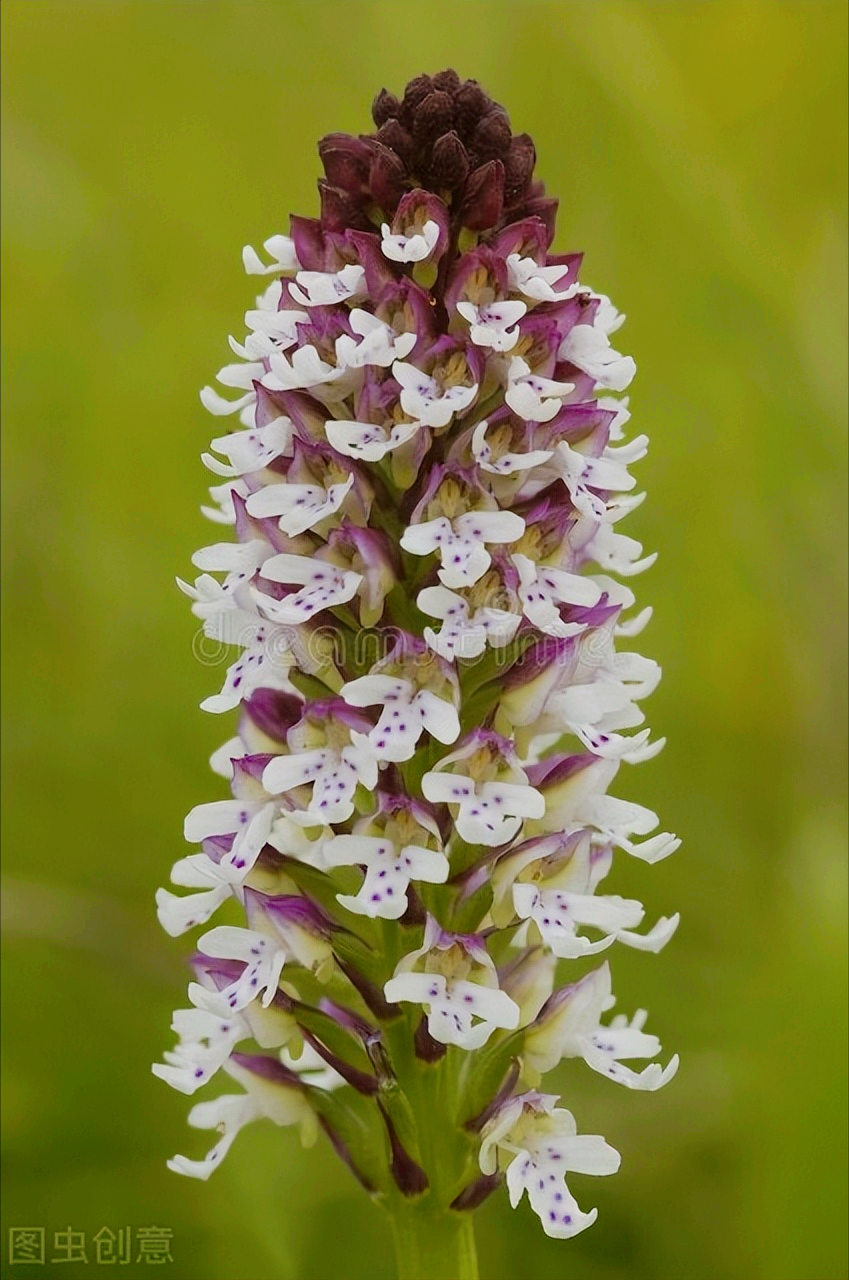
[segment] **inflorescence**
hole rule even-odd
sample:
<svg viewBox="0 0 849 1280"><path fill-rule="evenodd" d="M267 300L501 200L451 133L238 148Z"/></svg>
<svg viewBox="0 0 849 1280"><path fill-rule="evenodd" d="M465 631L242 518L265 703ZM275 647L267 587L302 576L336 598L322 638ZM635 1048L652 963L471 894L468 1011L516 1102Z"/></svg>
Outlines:
<svg viewBox="0 0 849 1280"><path fill-rule="evenodd" d="M236 534L195 554L198 579L182 585L209 641L239 648L221 689L202 704L209 712L239 711L238 732L211 759L234 798L197 806L186 818L185 839L201 848L175 864L171 880L190 894L158 891L159 920L172 936L205 924L219 907L244 914L200 934L186 1008L173 1014L178 1044L153 1071L180 1091L192 1095L222 1068L243 1090L194 1105L189 1124L221 1134L203 1159L173 1158L171 1169L203 1180L218 1166L240 1128L258 1117L298 1127L305 1143L323 1131L363 1185L377 1197L430 1195L441 1209L471 1210L505 1177L513 1205L526 1193L549 1236L571 1237L595 1219L577 1207L564 1175L614 1173L620 1157L600 1136L577 1134L573 1115L539 1087L544 1073L570 1058L631 1089L658 1089L677 1069L656 1063L661 1044L644 1030L645 1013L611 1018L610 968L575 965L617 943L657 952L676 930L676 915L640 933L643 905L602 890L616 850L653 864L678 847L650 810L607 794L622 761L633 764L657 753L638 706L660 680L656 662L614 647L648 622L624 582L654 561L614 526L641 502L628 467L646 454L645 435L624 442L633 362L610 345L623 319L606 297L579 283L580 254L550 254L557 205L534 176L535 148L478 85L449 71L410 82L401 102L384 89L373 103L374 134L323 138L320 218L292 217L290 231L243 253L247 273L274 277L245 316L247 334L217 378L236 398L205 388L201 400L213 415L236 415L241 427L216 437L203 461L216 478L206 516Z"/></svg>

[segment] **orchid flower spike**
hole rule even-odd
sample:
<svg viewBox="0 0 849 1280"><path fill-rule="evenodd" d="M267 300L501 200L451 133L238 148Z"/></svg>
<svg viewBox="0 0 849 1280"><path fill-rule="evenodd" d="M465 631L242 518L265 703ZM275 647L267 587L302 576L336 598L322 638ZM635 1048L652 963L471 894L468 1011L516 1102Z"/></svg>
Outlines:
<svg viewBox="0 0 849 1280"><path fill-rule="evenodd" d="M216 478L205 511L222 535L192 558L201 576L182 584L206 638L234 650L223 688L204 699L205 711L239 715L211 765L232 794L190 810L184 831L191 848L156 898L161 925L173 936L199 929L187 1004L172 1017L177 1043L153 1069L166 1084L192 1096L222 1070L244 1090L197 1101L188 1122L219 1137L167 1162L179 1175L208 1179L244 1126L259 1119L296 1128L306 1144L323 1134L364 1188L393 1214L405 1276L436 1248L451 1278L473 1276L472 1210L503 1182L513 1207L526 1197L547 1235L564 1240L592 1225L598 1211L579 1209L571 1178L615 1173L620 1155L599 1135L587 1135L555 1094L538 1092L543 1075L564 1063L632 1090L655 1091L673 1078L678 1064L645 1029L646 1011L614 1016L610 961L620 945L657 953L676 932L677 914L648 923L641 902L605 891L605 879L629 855L654 865L678 847L649 808L608 794L620 767L655 755L641 705L661 677L656 663L615 646L648 622L625 583L655 559L615 526L640 500L630 468L646 454L646 437L624 438L633 361L610 344L623 319L607 298L579 282L580 254L551 252L557 205L534 175L535 147L479 85L450 71L411 80L400 98L383 89L373 103L374 132L321 139L320 211L242 253L247 274L264 277L259 297L247 299L244 336L201 399L217 423L205 464ZM604 950L600 968L575 972L575 961Z"/></svg>

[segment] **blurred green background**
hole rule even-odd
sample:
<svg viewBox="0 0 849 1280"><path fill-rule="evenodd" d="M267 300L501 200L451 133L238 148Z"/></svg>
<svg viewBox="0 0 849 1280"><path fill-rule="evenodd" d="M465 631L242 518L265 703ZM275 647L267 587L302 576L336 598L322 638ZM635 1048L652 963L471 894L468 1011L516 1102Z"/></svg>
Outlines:
<svg viewBox="0 0 849 1280"><path fill-rule="evenodd" d="M477 1219L484 1280L841 1280L845 1275L846 1034L844 761L846 8L845 2L534 3L233 0L3 0L3 267L5 690L4 1228L19 1225L86 1230L157 1224L173 1229L174 1280L388 1280L394 1273L387 1224L323 1145L304 1155L290 1133L255 1125L207 1186L174 1178L164 1158L204 1146L183 1124L188 1102L151 1077L148 1066L170 1042L169 1010L183 1003L185 942L159 932L151 898L183 848L183 812L221 792L205 761L230 728L196 709L222 676L192 657L193 619L172 581L210 534L197 510L208 480L197 457L215 428L198 401L256 289L241 273L240 248L286 228L289 211L315 212L316 140L327 131L366 129L373 92L450 64L479 79L537 141L540 173L562 201L557 249L586 251L584 278L630 314L621 345L637 359L633 424L653 441L639 474L650 495L627 529L662 556L637 589L657 610L641 646L666 668L649 717L671 743L658 761L620 778L620 791L656 809L686 843L668 864L625 867L616 886L656 911L682 910L680 935L660 958L626 952L613 958L621 1008L646 1004L668 1051L682 1052L680 1077L662 1095L632 1095L573 1068L562 1083L583 1130L603 1133L625 1156L617 1179L575 1181L580 1203L600 1206L599 1224L569 1244L547 1241L529 1211L494 1196ZM91 1275L93 1263L64 1265L65 1276Z"/></svg>

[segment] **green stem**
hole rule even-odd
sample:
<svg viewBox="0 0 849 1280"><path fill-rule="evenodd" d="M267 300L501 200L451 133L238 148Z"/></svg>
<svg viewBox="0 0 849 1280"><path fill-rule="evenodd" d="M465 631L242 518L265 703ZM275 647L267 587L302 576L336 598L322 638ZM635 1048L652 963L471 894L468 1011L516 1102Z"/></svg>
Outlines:
<svg viewBox="0 0 849 1280"><path fill-rule="evenodd" d="M398 1280L479 1280L472 1213L437 1212L426 1203L396 1202L391 1209L396 1252Z"/></svg>

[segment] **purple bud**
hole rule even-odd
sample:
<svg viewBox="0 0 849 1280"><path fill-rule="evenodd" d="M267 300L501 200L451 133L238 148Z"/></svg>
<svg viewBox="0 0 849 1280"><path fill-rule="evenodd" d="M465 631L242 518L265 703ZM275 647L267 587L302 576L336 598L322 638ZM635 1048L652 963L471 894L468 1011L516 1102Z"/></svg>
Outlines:
<svg viewBox="0 0 849 1280"><path fill-rule="evenodd" d="M514 1059L511 1063L504 1079L498 1091L487 1106L476 1116L465 1123L464 1128L471 1133L479 1133L487 1122L496 1114L510 1097L518 1079L520 1070L518 1061Z"/></svg>
<svg viewBox="0 0 849 1280"><path fill-rule="evenodd" d="M321 178L318 184L321 207L321 224L325 230L342 232L350 226L365 227L369 224L362 215L359 202L346 191L338 187L331 185Z"/></svg>
<svg viewBox="0 0 849 1280"><path fill-rule="evenodd" d="M535 787L549 787L562 783L588 767L598 763L598 757L590 753L572 754L563 753L551 756L539 762L530 764L525 768L530 784Z"/></svg>
<svg viewBox="0 0 849 1280"><path fill-rule="evenodd" d="M549 244L554 239L556 218L559 204L558 199L539 197L524 204L524 215L538 218L545 226Z"/></svg>
<svg viewBox="0 0 849 1280"><path fill-rule="evenodd" d="M412 162L415 152L415 144L412 136L398 119L391 119L378 130L376 141L380 148L378 155L383 151L387 151L402 162L402 175L404 167Z"/></svg>
<svg viewBox="0 0 849 1280"><path fill-rule="evenodd" d="M326 180L331 184L353 195L358 195L367 188L372 148L367 140L344 134L331 134L323 138L318 145L319 154L324 165Z"/></svg>
<svg viewBox="0 0 849 1280"><path fill-rule="evenodd" d="M394 210L404 191L405 157L412 151L412 141L397 121L391 121L379 133L371 165L369 183L374 202L386 210Z"/></svg>
<svg viewBox="0 0 849 1280"><path fill-rule="evenodd" d="M454 96L460 88L462 82L457 72L450 68L437 74L432 77L432 84L434 89L444 91Z"/></svg>
<svg viewBox="0 0 849 1280"><path fill-rule="evenodd" d="M316 1035L302 1026L301 1031L305 1041L318 1053L320 1057L350 1085L365 1096L374 1096L378 1090L378 1080L373 1076L356 1068L328 1049Z"/></svg>
<svg viewBox="0 0 849 1280"><path fill-rule="evenodd" d="M339 1004L331 999L325 997L319 1000L319 1010L326 1014L344 1028L365 1041L379 1034L374 1027L345 1006Z"/></svg>
<svg viewBox="0 0 849 1280"><path fill-rule="evenodd" d="M399 1017L403 1011L400 1005L387 1002L380 987L373 983L358 971L354 965L337 956L337 963L339 968L346 976L359 993L369 1010L381 1021L388 1021Z"/></svg>
<svg viewBox="0 0 849 1280"><path fill-rule="evenodd" d="M465 182L469 172L470 165L467 152L456 131L452 130L439 137L434 144L431 155L430 171L432 180L436 188L460 189Z"/></svg>
<svg viewBox="0 0 849 1280"><path fill-rule="evenodd" d="M389 120L397 118L400 106L397 98L385 88L382 88L376 96L372 105L372 117L375 125L379 128Z"/></svg>
<svg viewBox="0 0 849 1280"><path fill-rule="evenodd" d="M373 1194L376 1188L357 1167L350 1150L339 1134L326 1118L326 1117L318 1113L318 1121L331 1143L336 1153L349 1169L360 1184L369 1194Z"/></svg>
<svg viewBox="0 0 849 1280"><path fill-rule="evenodd" d="M272 921L295 926L325 940L343 929L316 902L302 894L289 894L268 896L248 887L245 891L245 904L249 922L252 922L258 913L265 913Z"/></svg>
<svg viewBox="0 0 849 1280"><path fill-rule="evenodd" d="M405 1196L413 1196L422 1194L428 1189L429 1181L423 1169L406 1152L399 1139L393 1123L382 1104L378 1103L379 1110L386 1126L390 1144L391 1158L391 1170L397 1186Z"/></svg>
<svg viewBox="0 0 849 1280"><path fill-rule="evenodd" d="M232 1061L242 1068L263 1079L300 1090L304 1090L304 1083L299 1075L282 1064L277 1058L268 1055L233 1052L230 1056Z"/></svg>
<svg viewBox="0 0 849 1280"><path fill-rule="evenodd" d="M474 1210L485 1201L492 1192L496 1190L502 1180L499 1174L481 1176L467 1186L451 1203L451 1209L459 1211L467 1211Z"/></svg>
<svg viewBox="0 0 849 1280"><path fill-rule="evenodd" d="M536 161L536 150L529 135L523 134L513 138L504 157L505 179L505 201L509 204L526 189L531 179Z"/></svg>
<svg viewBox="0 0 849 1280"><path fill-rule="evenodd" d="M302 717L304 709L303 701L286 692L267 688L257 690L243 705L245 711L254 725L269 737L278 742L284 743L288 732Z"/></svg>
<svg viewBox="0 0 849 1280"><path fill-rule="evenodd" d="M509 118L502 108L494 106L478 123L471 141L471 147L482 162L498 159L504 160L510 148L512 135Z"/></svg>
<svg viewBox="0 0 849 1280"><path fill-rule="evenodd" d="M401 115L405 124L410 125L419 106L433 90L433 83L430 76L423 74L413 79L407 84L401 107Z"/></svg>
<svg viewBox="0 0 849 1280"><path fill-rule="evenodd" d="M414 1037L414 1041L416 1057L423 1061L430 1063L436 1062L445 1056L448 1048L445 1044L435 1040L429 1033L426 1016L424 1014L418 1024Z"/></svg>
<svg viewBox="0 0 849 1280"><path fill-rule="evenodd" d="M294 242L296 255L302 267L309 270L324 270L326 259L326 243L324 230L319 220L295 215L290 216L290 234Z"/></svg>
<svg viewBox="0 0 849 1280"><path fill-rule="evenodd" d="M460 87L455 94L455 117L457 130L462 138L466 139L471 137L478 122L486 110L491 101L486 93L476 81L470 80Z"/></svg>
<svg viewBox="0 0 849 1280"><path fill-rule="evenodd" d="M448 93L437 90L428 94L419 105L413 118L412 127L414 138L421 146L431 143L440 135L451 128L454 113L452 97Z"/></svg>
<svg viewBox="0 0 849 1280"><path fill-rule="evenodd" d="M466 182L462 218L463 224L473 230L486 230L496 225L502 214L504 201L504 167L500 160L492 159L475 170Z"/></svg>

